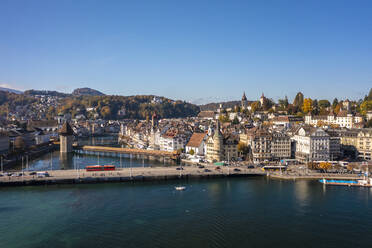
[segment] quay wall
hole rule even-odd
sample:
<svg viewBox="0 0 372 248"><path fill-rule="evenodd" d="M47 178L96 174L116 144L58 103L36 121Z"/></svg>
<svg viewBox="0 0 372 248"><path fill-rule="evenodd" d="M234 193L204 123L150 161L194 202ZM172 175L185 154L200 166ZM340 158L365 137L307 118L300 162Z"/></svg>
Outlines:
<svg viewBox="0 0 372 248"><path fill-rule="evenodd" d="M37 185L60 184L98 183L109 182L125 182L148 181L178 180L180 179L185 180L192 179L238 177L259 176L263 176L266 174L256 170L238 169L241 171L234 171L233 168L224 168L220 170L216 170L208 169L208 171L203 170L196 167L186 167L182 170L177 170L176 167L154 167L150 168L120 168L114 171L110 171L88 172L82 169L78 170L68 170L48 171L50 177L39 178L35 175L28 175L16 177L8 176L0 177L0 186L14 186Z"/></svg>

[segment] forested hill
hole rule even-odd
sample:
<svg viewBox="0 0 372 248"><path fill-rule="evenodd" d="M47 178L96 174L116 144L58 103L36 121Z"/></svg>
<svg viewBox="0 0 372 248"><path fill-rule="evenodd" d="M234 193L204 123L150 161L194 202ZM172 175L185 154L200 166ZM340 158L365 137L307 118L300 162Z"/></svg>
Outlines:
<svg viewBox="0 0 372 248"><path fill-rule="evenodd" d="M41 91L31 90L21 94L16 94L4 91L0 91L0 116L8 116L17 119L52 119L58 115L71 114L72 119L77 116L88 119L126 119L128 118L141 119L151 118L151 114L155 113L161 118L175 118L196 116L200 111L199 106L181 101L177 101L162 97L151 95L121 96L103 95L99 96L83 95L76 96L71 94L67 94L54 91Z"/></svg>
<svg viewBox="0 0 372 248"><path fill-rule="evenodd" d="M85 87L87 88L79 88L75 89L72 93L72 95L76 95L77 96L82 95L99 96L106 95L101 92L100 91L89 88Z"/></svg>
<svg viewBox="0 0 372 248"><path fill-rule="evenodd" d="M200 111L198 106L182 101L176 101L163 97L159 97L151 95L121 96L90 96L68 97L64 99L61 106L57 110L59 114L71 113L72 115L83 114L92 119L96 114L105 119L120 119L125 118L142 119L151 118L152 113L156 113L161 118L172 118L196 116Z"/></svg>

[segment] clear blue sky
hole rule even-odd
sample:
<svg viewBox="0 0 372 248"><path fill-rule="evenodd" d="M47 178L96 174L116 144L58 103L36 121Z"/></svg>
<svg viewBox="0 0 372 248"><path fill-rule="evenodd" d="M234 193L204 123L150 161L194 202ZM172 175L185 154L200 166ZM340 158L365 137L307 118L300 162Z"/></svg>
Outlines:
<svg viewBox="0 0 372 248"><path fill-rule="evenodd" d="M262 92L275 100L286 95L292 100L297 91L302 91L306 97L332 99L336 96L340 99L345 98L358 99L367 94L372 84L372 1L314 0L273 1L265 0L250 1L156 0L147 1L71 0L0 0L0 85L21 89L45 89L69 92L78 87L91 87L108 94L132 95L137 94L153 94L196 102L207 102L217 100L240 99L244 90L249 100L258 99Z"/></svg>

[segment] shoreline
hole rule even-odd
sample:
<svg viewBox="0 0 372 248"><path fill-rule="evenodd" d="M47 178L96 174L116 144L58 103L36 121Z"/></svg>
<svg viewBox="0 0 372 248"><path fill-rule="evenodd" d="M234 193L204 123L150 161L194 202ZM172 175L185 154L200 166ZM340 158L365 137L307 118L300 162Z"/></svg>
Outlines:
<svg viewBox="0 0 372 248"><path fill-rule="evenodd" d="M291 175L271 173L265 172L259 169L250 169L239 167L222 167L218 170L214 169L214 166L205 166L205 168L191 167L192 166L180 167L173 166L171 167L145 167L123 168L118 168L113 171L86 171L85 169L73 170L62 170L48 171L50 177L38 177L35 175L27 175L15 177L13 176L4 176L0 177L0 186L16 186L66 184L86 184L112 182L133 182L156 181L204 179L235 177L251 177L260 176L278 180L319 180L324 178L331 179L352 179L350 180L362 179L354 175L327 174L317 175Z"/></svg>
<svg viewBox="0 0 372 248"><path fill-rule="evenodd" d="M250 169L238 168L240 171L234 171L235 168L222 168L219 170L212 169L211 167L206 167L202 169L195 167L182 167L182 170L177 170L178 167L150 167L118 168L114 171L91 171L89 172L84 169L74 170L62 170L48 171L50 177L37 177L36 175L18 176L20 177L6 176L0 177L0 186L16 186L39 185L62 184L94 183L115 182L157 181L161 181L185 179L217 178L232 177L266 176L266 173Z"/></svg>

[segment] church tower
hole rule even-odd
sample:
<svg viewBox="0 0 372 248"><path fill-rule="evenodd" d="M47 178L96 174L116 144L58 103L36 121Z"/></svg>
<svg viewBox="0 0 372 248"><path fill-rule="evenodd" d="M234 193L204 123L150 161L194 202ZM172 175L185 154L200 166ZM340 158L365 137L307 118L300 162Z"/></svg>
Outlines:
<svg viewBox="0 0 372 248"><path fill-rule="evenodd" d="M265 99L264 93L262 93L262 97L261 95L260 100L261 106L263 106Z"/></svg>
<svg viewBox="0 0 372 248"><path fill-rule="evenodd" d="M241 102L241 109L243 110L247 108L247 99L244 91Z"/></svg>
<svg viewBox="0 0 372 248"><path fill-rule="evenodd" d="M152 125L152 129L155 129L157 127L158 123L158 118L155 112L154 112L152 116L152 121L151 119Z"/></svg>
<svg viewBox="0 0 372 248"><path fill-rule="evenodd" d="M69 153L73 151L72 146L73 141L73 137L74 133L71 127L68 122L65 122L59 132L60 138L60 152L63 153Z"/></svg>
<svg viewBox="0 0 372 248"><path fill-rule="evenodd" d="M220 128L219 121L217 121L216 129L215 130L213 136L209 137L207 141L207 151L206 156L207 160L212 162L217 161L217 162L225 160L224 159L224 153L223 148L224 150L223 141L223 136L220 130Z"/></svg>

